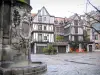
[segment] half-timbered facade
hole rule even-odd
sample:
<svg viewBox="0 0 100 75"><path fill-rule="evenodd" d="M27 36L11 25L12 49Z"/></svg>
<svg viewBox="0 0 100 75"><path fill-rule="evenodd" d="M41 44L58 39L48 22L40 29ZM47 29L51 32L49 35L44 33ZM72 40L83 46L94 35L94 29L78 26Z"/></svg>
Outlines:
<svg viewBox="0 0 100 75"><path fill-rule="evenodd" d="M79 14L74 14L74 15L70 17L68 23L67 21L64 27L64 29L65 33L64 31L65 35L64 33L65 38L64 36L66 42L67 41L69 43L67 47L67 51L70 51L71 45L72 44L76 43L75 44L77 43L78 44L77 47L78 49L82 49L82 44L81 43L83 40L83 28L82 21L80 16L77 15Z"/></svg>
<svg viewBox="0 0 100 75"><path fill-rule="evenodd" d="M54 25L55 31L54 29L55 33L54 31L55 39L55 44L54 44L56 47L58 53L66 53L66 47L67 43L64 39L64 28L65 22L65 18L59 17L55 17Z"/></svg>
<svg viewBox="0 0 100 75"><path fill-rule="evenodd" d="M54 16L51 16L48 12L44 6L42 9L38 11L38 12L33 18L33 24L31 28L31 45L32 49L31 47L33 53L43 53L43 48L47 46L48 43L50 43L54 42Z"/></svg>

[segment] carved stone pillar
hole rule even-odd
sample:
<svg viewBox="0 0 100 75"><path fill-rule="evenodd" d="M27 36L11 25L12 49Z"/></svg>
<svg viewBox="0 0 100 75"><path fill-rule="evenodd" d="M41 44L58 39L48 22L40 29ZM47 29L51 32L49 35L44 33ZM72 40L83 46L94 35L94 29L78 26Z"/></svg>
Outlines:
<svg viewBox="0 0 100 75"><path fill-rule="evenodd" d="M24 42L28 44L25 45L30 44L28 43L27 43L29 39L30 37L30 32L31 18L30 13L31 9L32 9L30 5L28 4L30 0L22 0L24 1L18 0L2 0L0 4L0 52L1 64L0 62L1 66L1 67L5 68L6 67L10 67L8 66L12 63L13 59L13 50L14 52L13 48L15 48L14 46L18 47L16 48L21 48L20 44L21 40L22 40L26 41Z"/></svg>

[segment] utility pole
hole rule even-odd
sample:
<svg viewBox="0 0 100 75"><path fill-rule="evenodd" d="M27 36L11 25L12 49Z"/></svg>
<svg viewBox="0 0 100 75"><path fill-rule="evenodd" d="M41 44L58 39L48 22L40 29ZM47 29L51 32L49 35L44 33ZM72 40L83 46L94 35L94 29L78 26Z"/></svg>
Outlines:
<svg viewBox="0 0 100 75"><path fill-rule="evenodd" d="M86 14L87 12L88 1L86 0Z"/></svg>

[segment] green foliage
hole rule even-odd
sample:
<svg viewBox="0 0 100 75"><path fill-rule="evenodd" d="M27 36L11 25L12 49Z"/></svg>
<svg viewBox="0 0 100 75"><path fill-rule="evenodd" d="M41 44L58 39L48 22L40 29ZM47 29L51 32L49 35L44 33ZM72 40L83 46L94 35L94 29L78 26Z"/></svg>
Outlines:
<svg viewBox="0 0 100 75"><path fill-rule="evenodd" d="M43 50L44 53L47 53L47 48L44 47Z"/></svg>
<svg viewBox="0 0 100 75"><path fill-rule="evenodd" d="M88 34L86 30L84 30L84 41L90 41L89 35Z"/></svg>
<svg viewBox="0 0 100 75"><path fill-rule="evenodd" d="M50 54L48 55L52 54L56 54L57 52L56 48L51 45L47 45L49 46L45 48L43 48L43 52L46 54Z"/></svg>
<svg viewBox="0 0 100 75"><path fill-rule="evenodd" d="M24 0L17 0L24 3L26 3L26 1Z"/></svg>
<svg viewBox="0 0 100 75"><path fill-rule="evenodd" d="M71 45L71 47L73 50L74 52L78 47L79 49L79 43L77 42L73 42L69 45Z"/></svg>
<svg viewBox="0 0 100 75"><path fill-rule="evenodd" d="M65 38L62 36L61 36L57 35L56 37L56 41L61 41Z"/></svg>

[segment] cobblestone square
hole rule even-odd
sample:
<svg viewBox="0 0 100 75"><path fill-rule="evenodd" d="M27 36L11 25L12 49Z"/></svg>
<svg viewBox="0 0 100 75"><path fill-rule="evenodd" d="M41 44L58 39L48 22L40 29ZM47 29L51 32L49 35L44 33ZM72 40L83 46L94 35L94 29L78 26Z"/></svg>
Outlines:
<svg viewBox="0 0 100 75"><path fill-rule="evenodd" d="M47 72L46 72L40 75L100 75L100 52L92 52L90 53L68 53L62 54L52 55L36 54L32 54L31 57L32 61L42 61L46 63L47 63L47 68L48 66Z"/></svg>

